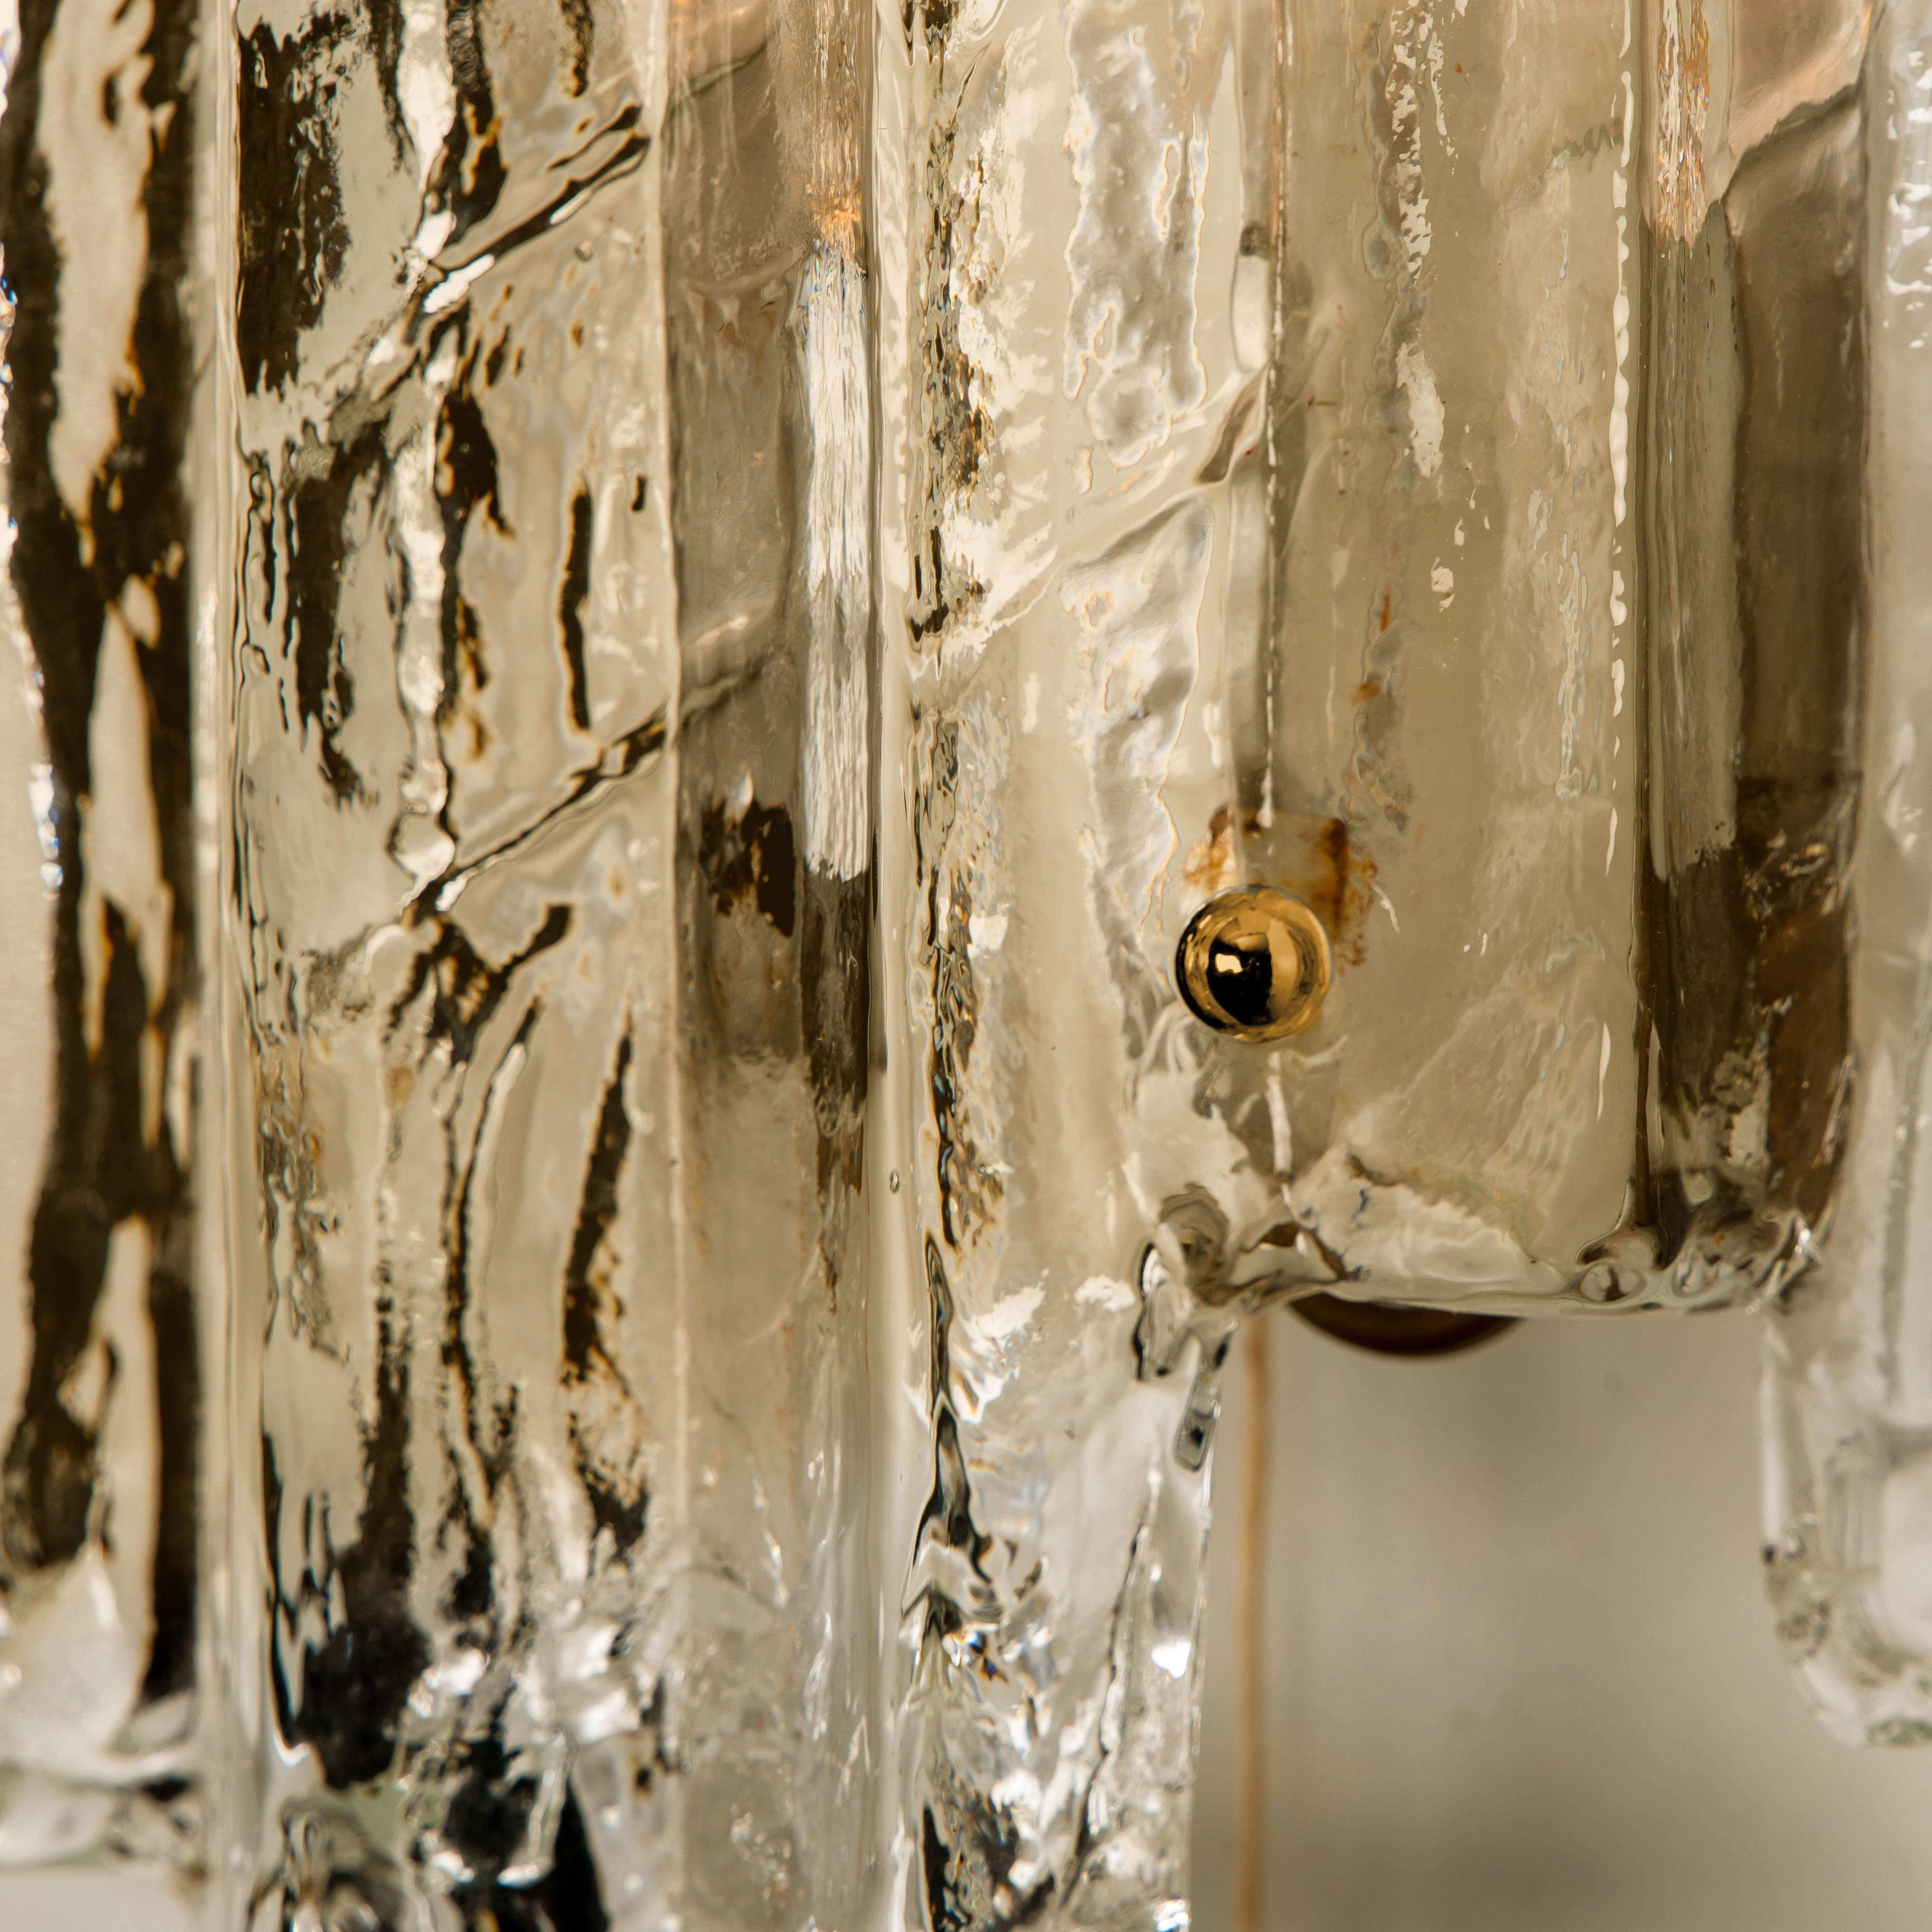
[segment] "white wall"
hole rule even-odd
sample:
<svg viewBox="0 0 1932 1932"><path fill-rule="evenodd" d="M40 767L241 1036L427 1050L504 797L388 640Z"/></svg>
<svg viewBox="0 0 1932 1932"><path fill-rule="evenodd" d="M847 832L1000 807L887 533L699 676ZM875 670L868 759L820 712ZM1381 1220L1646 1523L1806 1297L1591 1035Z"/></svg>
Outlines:
<svg viewBox="0 0 1932 1932"><path fill-rule="evenodd" d="M1266 1932L1900 1932L1932 1924L1932 1753L1850 1753L1826 1738L1791 1691L1772 1643L1759 1582L1755 1323L1735 1314L1529 1324L1467 1357L1420 1364L1363 1356L1282 1314L1268 1318L1272 1429L1266 1484ZM1236 1660L1233 1600L1246 1388L1238 1343L1217 1458L1203 1758L1196 1824L1196 1932L1234 1932Z"/></svg>

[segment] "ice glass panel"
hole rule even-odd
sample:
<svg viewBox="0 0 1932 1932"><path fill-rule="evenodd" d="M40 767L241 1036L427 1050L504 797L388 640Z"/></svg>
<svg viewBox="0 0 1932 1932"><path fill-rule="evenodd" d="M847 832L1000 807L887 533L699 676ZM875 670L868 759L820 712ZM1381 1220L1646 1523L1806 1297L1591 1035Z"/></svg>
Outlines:
<svg viewBox="0 0 1932 1932"><path fill-rule="evenodd" d="M348 15L243 8L231 38L238 166L233 193L231 750L230 1172L235 1179L241 1610L234 1835L253 1923L324 1909L380 1924L742 1926L848 1918L862 1838L835 1822L850 1804L871 1633L860 1617L864 1405L850 1395L865 1306L857 1239L869 830L863 748L869 587L863 332L856 316L854 62L831 14L523 5Z"/></svg>
<svg viewBox="0 0 1932 1932"><path fill-rule="evenodd" d="M1266 615L1223 693L1230 782L1210 820L1175 822L1200 890L1256 884L1288 890L1322 914L1335 953L1334 990L1312 1031L1239 1058L1228 1099L1258 1123L1251 1156L1276 1197L1230 1244L1248 1272L1343 1294L1490 1308L1696 1306L1771 1291L1806 1268L1839 1161L1846 1060L1845 858L1855 806L1864 364L1860 32L1850 13L1662 3L1647 9L1560 4L1508 10L1370 4L1287 10L1278 224L1246 242L1272 328L1262 400Z"/></svg>
<svg viewBox="0 0 1932 1932"><path fill-rule="evenodd" d="M1922 844L1932 787L1924 748L1932 730L1932 582L1922 532L1932 484L1924 427L1932 402L1932 266L1923 208L1932 190L1932 9L1908 4L1874 15L1865 62L1865 110L1852 161L1870 184L1868 227L1837 242L1865 259L1864 334L1871 395L1864 452L1869 708L1855 751L1867 788L1846 842L1858 924L1844 1000L1854 1073L1844 1102L1844 1178L1817 1269L1767 1310L1765 1553L1779 1634L1802 1685L1832 1730L1850 1741L1914 1744L1932 1736L1932 1271L1927 1243L1927 1048L1932 1038L1932 887Z"/></svg>
<svg viewBox="0 0 1932 1932"><path fill-rule="evenodd" d="M4 262L4 550L0 550L0 1083L8 1110L0 1202L0 1921L8 1917L8 1868L114 1857L164 1863L190 1878L201 1857L198 1733L208 1709L205 1646L214 1538L201 1527L218 1496L204 1424L217 1372L206 1350L198 1038L203 984L196 943L205 911L196 832L190 431L200 285L189 242L203 125L196 86L197 10L179 0L125 8L76 4L10 14L0 52L0 245Z"/></svg>
<svg viewBox="0 0 1932 1932"><path fill-rule="evenodd" d="M1266 300L1244 238L1268 223L1267 74L1275 31L1264 10L1082 0L922 11L879 32L884 644L882 968L904 1192L882 1210L910 1304L896 1366L908 1391L893 1456L926 1470L900 1520L903 1629L896 1744L907 1924L1166 1926L1183 1923L1198 1594L1216 1372L1232 1324L1220 1274L1229 1229L1264 1225L1274 1199L1220 1096L1229 1056L1173 997L1174 940L1195 904L1184 829L1208 825L1231 779L1223 701L1234 655L1252 646L1264 492L1254 453L1267 340Z"/></svg>

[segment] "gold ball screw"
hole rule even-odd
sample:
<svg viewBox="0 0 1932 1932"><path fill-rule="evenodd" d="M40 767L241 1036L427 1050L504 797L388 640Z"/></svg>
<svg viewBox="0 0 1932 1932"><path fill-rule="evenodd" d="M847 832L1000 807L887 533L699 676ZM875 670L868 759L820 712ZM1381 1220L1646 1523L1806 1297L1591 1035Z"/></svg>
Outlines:
<svg viewBox="0 0 1932 1932"><path fill-rule="evenodd" d="M1316 1024L1332 978L1329 940L1318 919L1307 905L1278 891L1264 888L1226 892L1211 900L1189 922L1177 950L1177 974L1183 998L1196 1016L1216 1030L1249 1042L1263 1042L1304 1033Z"/></svg>

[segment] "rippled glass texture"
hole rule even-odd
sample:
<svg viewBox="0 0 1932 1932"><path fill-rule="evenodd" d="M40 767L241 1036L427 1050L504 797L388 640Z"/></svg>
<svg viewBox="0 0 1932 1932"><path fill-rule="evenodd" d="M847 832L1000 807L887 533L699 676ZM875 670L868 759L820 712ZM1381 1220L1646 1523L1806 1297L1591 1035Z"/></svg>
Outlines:
<svg viewBox="0 0 1932 1932"><path fill-rule="evenodd" d="M1870 572L1864 645L1870 706L1856 748L1864 781L1846 875L1857 917L1847 991L1853 1076L1844 1106L1844 1174L1819 1268L1769 1309L1764 1417L1768 1455L1765 1552L1780 1639L1804 1687L1832 1730L1849 1741L1900 1744L1932 1739L1932 1247L1927 1220L1928 1048L1932 1042L1932 900L1925 836L1932 800L1932 570L1922 534L1932 494L1932 445L1924 431L1932 403L1932 8L1910 4L1876 14L1872 28L1862 160L1870 200L1867 554Z"/></svg>
<svg viewBox="0 0 1932 1932"><path fill-rule="evenodd" d="M0 1919L8 1867L116 1855L195 1869L202 1856L197 1739L207 1709L205 1635L215 1541L196 1506L219 1490L208 1465L214 1334L199 1240L207 1194L195 1057L205 982L196 940L206 912L196 822L191 423L197 298L190 214L207 145L196 90L196 14L190 0L146 0L134 9L87 4L7 14L0 133L0 242L4 274L4 550L0 550L0 765L8 804L0 818Z"/></svg>
<svg viewBox="0 0 1932 1932"><path fill-rule="evenodd" d="M1204 890L1248 879L1302 896L1329 925L1336 982L1318 1027L1270 1052L1227 1055L1206 1080L1268 1198L1229 1217L1237 1271L1326 1289L1487 1306L1701 1304L1771 1290L1807 1268L1842 1156L1848 942L1844 873L1857 799L1866 388L1864 10L1666 4L1654 9L1354 5L1288 10L1277 27L1283 80L1270 121L1281 170L1225 271L1256 375L1224 411L1216 459L1252 476L1253 532L1222 583L1228 609L1256 610L1195 702L1218 730L1211 813L1174 805L1168 876Z"/></svg>
<svg viewBox="0 0 1932 1932"><path fill-rule="evenodd" d="M1859 1735L1918 1736L1932 1673L1914 1180L1928 941L1918 830L1926 20L1918 0L970 0L866 11L854 0L57 1L1 36L0 233L8 300L4 620L20 660L0 753L16 804L4 833L8 1439L0 1477L0 1858L161 1857L195 1874L221 1928L1180 1928L1216 1376L1243 1312L1316 1294L1516 1314L1764 1303L1773 1320L1773 1576L1808 1684ZM1228 893L1303 922L1294 1009L1180 997L1183 935L1241 928Z"/></svg>
<svg viewBox="0 0 1932 1932"><path fill-rule="evenodd" d="M319 1895L374 1924L740 1926L847 1922L864 1873L867 1680L861 1221L869 799L865 760L869 586L865 362L855 246L855 52L836 14L530 6L415 13L243 12L236 20L235 626L230 690L231 1171L258 1179L234 1216L243 1571L260 1684L244 1708L236 1810L253 1924L286 1923Z"/></svg>

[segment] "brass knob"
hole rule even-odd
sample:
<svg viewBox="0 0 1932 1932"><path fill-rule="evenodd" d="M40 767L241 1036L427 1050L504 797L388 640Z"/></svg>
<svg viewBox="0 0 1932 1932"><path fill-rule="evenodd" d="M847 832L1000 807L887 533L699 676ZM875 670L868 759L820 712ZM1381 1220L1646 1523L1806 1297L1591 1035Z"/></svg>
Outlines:
<svg viewBox="0 0 1932 1932"><path fill-rule="evenodd" d="M1177 951L1176 970L1182 997L1196 1017L1215 1030L1251 1042L1304 1033L1318 1020L1330 982L1331 960L1328 938L1317 916L1303 902L1264 888L1220 893L1196 914L1182 934Z"/></svg>

